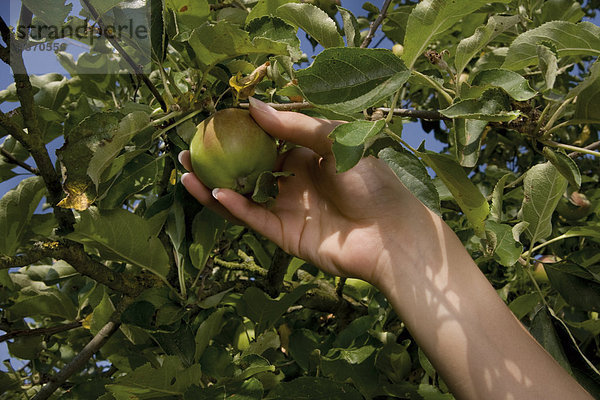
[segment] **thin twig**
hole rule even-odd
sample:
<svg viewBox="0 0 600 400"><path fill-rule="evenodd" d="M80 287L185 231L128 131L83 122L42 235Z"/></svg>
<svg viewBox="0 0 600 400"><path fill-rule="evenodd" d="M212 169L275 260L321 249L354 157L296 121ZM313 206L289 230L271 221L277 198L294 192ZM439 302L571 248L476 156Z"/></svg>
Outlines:
<svg viewBox="0 0 600 400"><path fill-rule="evenodd" d="M596 157L600 157L600 152L589 150L588 149L561 143L550 140L541 140L540 142L546 145L576 152L584 154L592 155Z"/></svg>
<svg viewBox="0 0 600 400"><path fill-rule="evenodd" d="M150 90L162 108L165 113L168 109L167 105L161 94L160 94L155 86L141 68L129 55L115 38L110 35L106 35L107 39L133 70L135 74L141 77L141 78ZM90 12L92 16L103 32L107 32L107 28L98 13L96 9L92 6L88 0L82 0Z"/></svg>
<svg viewBox="0 0 600 400"><path fill-rule="evenodd" d="M18 330L12 331L0 336L0 343L17 337L40 336L50 336L59 333L67 331L80 327L82 325L80 321L61 325L44 328Z"/></svg>
<svg viewBox="0 0 600 400"><path fill-rule="evenodd" d="M391 0L386 0L383 6L382 6L380 14L376 20L371 24L370 29L366 37L360 47L363 48L367 48L370 44L375 35L376 31L383 21L387 15L387 11L391 3Z"/></svg>
<svg viewBox="0 0 600 400"><path fill-rule="evenodd" d="M600 141L597 141L585 147L584 148L584 149L589 150L594 150L600 148ZM577 151L575 151L568 154L568 156L572 158L575 158L579 156L584 154L584 153Z"/></svg>
<svg viewBox="0 0 600 400"><path fill-rule="evenodd" d="M314 108L314 106L307 102L297 102L295 103L266 103L271 107L278 111L296 111L306 109ZM239 106L240 108L247 109L250 107L249 103L240 103Z"/></svg>
<svg viewBox="0 0 600 400"><path fill-rule="evenodd" d="M26 163L21 161L16 158L9 152L2 148L0 148L0 154L5 158L8 163L15 164L25 169L31 173L35 175L40 175L40 173L38 169L27 164Z"/></svg>
<svg viewBox="0 0 600 400"><path fill-rule="evenodd" d="M120 322L109 321L94 337L70 363L65 366L62 370L52 377L50 378L50 382L43 387L33 398L33 400L43 400L47 399L71 376L82 369L89 360L110 338L120 328Z"/></svg>

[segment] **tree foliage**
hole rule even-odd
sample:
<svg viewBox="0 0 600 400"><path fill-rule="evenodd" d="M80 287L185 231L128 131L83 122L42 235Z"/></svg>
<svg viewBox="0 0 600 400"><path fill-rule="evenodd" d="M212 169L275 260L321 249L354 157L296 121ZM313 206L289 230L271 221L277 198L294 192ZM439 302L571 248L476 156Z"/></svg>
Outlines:
<svg viewBox="0 0 600 400"><path fill-rule="evenodd" d="M231 223L198 204L179 183L178 153L188 147L196 125L220 108L243 106L249 95L314 116L348 120L331 133L338 172L348 170L364 156L380 157L424 204L445 218L502 298L536 338L590 393L600 394L600 173L598 131L600 124L600 27L584 20L597 14L599 1L543 0L452 1L436 0L386 2L382 9L365 2L360 18L333 0L294 1L286 0L149 0L141 2L82 0L81 15L72 15L69 1L23 1L21 23L66 26L89 21L88 38L120 18L137 18L152 29L147 55L133 37L99 37L91 48L77 58L58 50L57 58L69 74L28 75L22 52L58 39L48 31L31 31L24 36L2 22L0 56L14 71L15 83L0 92L1 102L19 102L15 111L0 114L0 179L24 178L0 199L0 325L11 356L24 364L0 374L0 398L131 399L278 399L309 398L347 399L378 398L450 399L446 386L379 291L364 281L326 276L314 266L286 254L253 231ZM410 147L403 138L403 122L420 121L422 128L445 146L441 153ZM375 28L404 48L401 57L384 48L369 48ZM254 196L272 200L274 176L264 178ZM304 34L314 46L315 58L309 60L299 47ZM58 137L63 142L54 164L49 152Z"/></svg>

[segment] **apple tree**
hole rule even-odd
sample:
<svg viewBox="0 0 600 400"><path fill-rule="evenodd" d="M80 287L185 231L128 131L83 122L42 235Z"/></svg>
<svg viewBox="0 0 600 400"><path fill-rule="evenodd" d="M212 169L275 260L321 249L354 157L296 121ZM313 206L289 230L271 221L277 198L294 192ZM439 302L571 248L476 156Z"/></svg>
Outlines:
<svg viewBox="0 0 600 400"><path fill-rule="evenodd" d="M0 101L13 109L0 114L0 180L16 183L0 198L0 328L10 356L0 374L0 399L283 399L306 398L349 399L377 398L452 399L449 389L380 292L365 281L328 276L303 260L292 257L250 229L229 222L196 202L178 181L184 171L176 156L188 147L199 123L224 108L247 108L252 95L278 108L349 122L331 132L337 171L348 171L363 157L380 157L427 207L442 215L513 312L555 359L589 391L600 396L600 174L598 129L600 125L600 27L590 22L600 8L600 1L544 0L390 0L363 4L360 13L350 11L350 1L316 0L22 0L18 24L0 19L0 58L11 67L15 82L0 93ZM32 50L48 49L68 73L32 74L26 61ZM277 197L277 173L264 173L251 196L268 207ZM441 152L410 144L415 125L441 145ZM85 51L74 56L62 44L85 43ZM280 152L293 145L279 142Z"/></svg>

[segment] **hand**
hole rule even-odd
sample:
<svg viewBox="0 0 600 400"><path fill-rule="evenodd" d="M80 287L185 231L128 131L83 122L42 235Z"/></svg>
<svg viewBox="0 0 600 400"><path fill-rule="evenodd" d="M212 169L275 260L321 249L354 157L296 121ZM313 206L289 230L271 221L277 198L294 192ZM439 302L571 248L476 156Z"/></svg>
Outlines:
<svg viewBox="0 0 600 400"><path fill-rule="evenodd" d="M268 209L231 190L219 189L212 194L192 173L182 176L182 182L190 193L200 202L227 217L242 222L271 240L285 251L310 262L331 274L360 278L376 284L390 271L382 271L390 264L380 262L391 246L393 238L404 237L405 252L413 255L416 249L413 226L420 226L424 235L428 232L423 222L437 216L427 210L401 183L385 163L372 157L363 159L352 170L337 174L328 134L342 122L317 119L296 112L278 112L258 100L251 99L251 115L271 136L303 146L285 153L281 163L281 170L293 172L294 176L279 179L280 192L274 205ZM183 152L180 158L185 168L191 171L189 152Z"/></svg>

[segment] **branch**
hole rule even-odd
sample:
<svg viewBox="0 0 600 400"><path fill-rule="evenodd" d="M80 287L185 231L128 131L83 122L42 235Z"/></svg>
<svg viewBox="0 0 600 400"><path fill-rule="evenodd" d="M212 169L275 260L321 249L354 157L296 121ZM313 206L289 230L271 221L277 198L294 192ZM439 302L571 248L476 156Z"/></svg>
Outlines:
<svg viewBox="0 0 600 400"><path fill-rule="evenodd" d="M10 29L2 17L0 17L0 35L8 48L10 48L11 35L11 31Z"/></svg>
<svg viewBox="0 0 600 400"><path fill-rule="evenodd" d="M135 298L142 291L151 283L146 284L135 276L124 272L118 273L107 267L103 264L92 259L85 251L82 245L78 243L70 241L62 241L60 242L38 242L25 254L12 257L0 256L0 270L27 266L46 258L51 258L63 260L69 264L79 273L89 277L115 291Z"/></svg>
<svg viewBox="0 0 600 400"><path fill-rule="evenodd" d="M586 148L581 148L579 147L566 144L559 143L551 140L540 140L541 143L550 146L560 148L567 150L573 151L577 153L592 155L596 157L600 157L600 152L589 150Z"/></svg>
<svg viewBox="0 0 600 400"><path fill-rule="evenodd" d="M396 108L392 111L395 116L417 118L427 120L448 120L450 119L435 111L424 110L406 109ZM266 103L271 107L279 111L297 111L316 107L307 102L297 102L295 103ZM391 108L382 108L384 107L375 109L375 111L381 111L384 113L389 113ZM240 108L245 109L249 109L249 103L239 103Z"/></svg>
<svg viewBox="0 0 600 400"><path fill-rule="evenodd" d="M589 150L594 150L600 148L600 141L597 141L585 147L584 148L584 149ZM569 157L574 158L575 158L584 154L584 153L578 151L574 151L574 152L568 154Z"/></svg>
<svg viewBox="0 0 600 400"><path fill-rule="evenodd" d="M136 75L140 76L141 78L148 87L160 105L163 111L167 112L168 108L164 99L155 86L141 68L129 55L115 38L110 35L105 35L105 36L117 51L131 67ZM107 28L98 13L96 9L92 6L88 0L82 0L82 1L88 9L95 20L102 30L102 32L107 32Z"/></svg>
<svg viewBox="0 0 600 400"><path fill-rule="evenodd" d="M272 297L277 297L283 288L283 283L287 268L292 258L292 256L282 250L281 248L277 247L274 254L266 276L267 293Z"/></svg>
<svg viewBox="0 0 600 400"><path fill-rule="evenodd" d="M371 42L374 36L376 31L383 21L387 15L387 11L391 3L391 0L386 0L377 19L371 24L368 34L364 40L360 47L363 48L367 48Z"/></svg>
<svg viewBox="0 0 600 400"><path fill-rule="evenodd" d="M55 375L51 377L49 383L44 386L33 398L33 400L43 400L47 399L71 376L82 369L89 360L110 338L120 328L120 322L109 321L82 350L76 357L59 372Z"/></svg>
<svg viewBox="0 0 600 400"><path fill-rule="evenodd" d="M12 331L0 336L0 343L11 339L17 337L40 336L48 336L67 331L80 327L82 325L80 321L74 322L68 324L55 326L46 328L28 329Z"/></svg>
<svg viewBox="0 0 600 400"><path fill-rule="evenodd" d="M17 159L10 153L4 149L0 147L0 153L6 160L9 163L15 164L25 169L31 173L35 175L40 175L40 173L38 169L31 166Z"/></svg>

